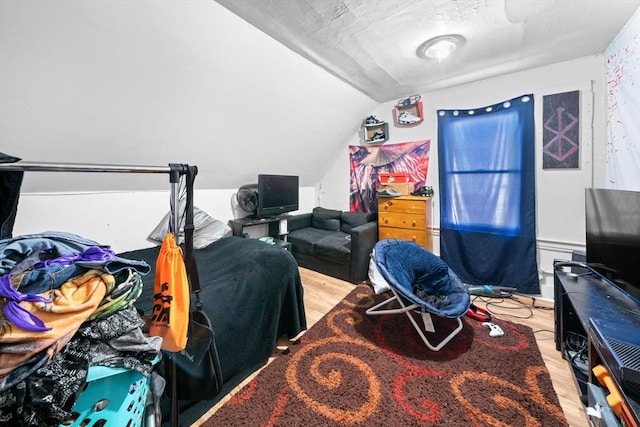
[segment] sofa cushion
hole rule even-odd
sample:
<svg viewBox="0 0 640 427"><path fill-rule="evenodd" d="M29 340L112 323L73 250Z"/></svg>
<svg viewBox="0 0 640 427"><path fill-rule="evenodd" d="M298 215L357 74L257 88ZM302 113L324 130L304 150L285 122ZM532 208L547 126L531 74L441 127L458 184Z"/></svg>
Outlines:
<svg viewBox="0 0 640 427"><path fill-rule="evenodd" d="M288 235L288 241L292 243L293 250L296 254L313 255L314 253L314 245L322 239L335 233L334 231L330 231L311 227L307 227L292 231Z"/></svg>
<svg viewBox="0 0 640 427"><path fill-rule="evenodd" d="M341 223L340 220L342 216L342 211L338 210L333 210L320 207L315 207L312 212L312 226L316 228L325 230L334 231L340 231L340 227Z"/></svg>
<svg viewBox="0 0 640 427"><path fill-rule="evenodd" d="M369 214L364 212L343 212L341 218L341 225L340 230L345 233L350 233L352 228L365 224L369 221Z"/></svg>
<svg viewBox="0 0 640 427"><path fill-rule="evenodd" d="M351 254L351 242L348 235L340 232L334 233L323 238L316 243L314 247L314 254L317 258L336 263L349 263Z"/></svg>

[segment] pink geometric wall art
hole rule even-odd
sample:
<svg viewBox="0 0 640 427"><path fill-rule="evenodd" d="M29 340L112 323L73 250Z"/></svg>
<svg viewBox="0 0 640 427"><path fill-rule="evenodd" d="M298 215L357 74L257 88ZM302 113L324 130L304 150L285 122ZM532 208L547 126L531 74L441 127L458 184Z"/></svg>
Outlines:
<svg viewBox="0 0 640 427"><path fill-rule="evenodd" d="M579 133L579 103L580 99L579 90L543 96L543 169L553 169L562 168L567 169L580 167L580 161L579 150L580 146Z"/></svg>

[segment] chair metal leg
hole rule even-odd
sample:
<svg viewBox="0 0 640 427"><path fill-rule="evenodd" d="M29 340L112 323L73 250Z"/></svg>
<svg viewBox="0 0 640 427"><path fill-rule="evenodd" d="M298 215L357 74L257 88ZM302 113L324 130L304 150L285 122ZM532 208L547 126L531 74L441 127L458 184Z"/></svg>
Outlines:
<svg viewBox="0 0 640 427"><path fill-rule="evenodd" d="M395 292L392 292L395 294L393 296L378 304L366 310L366 314L371 315L396 314L404 313L409 310L412 310L419 307L418 304L412 304L408 306L405 305ZM401 304L401 308L393 309L380 309L383 307L396 300Z"/></svg>
<svg viewBox="0 0 640 427"><path fill-rule="evenodd" d="M462 330L463 324L460 318L456 318L458 325L451 333L444 338L438 343L434 345L428 340L423 331L419 326L411 314L407 312L406 314L409 318L411 322L427 347L433 351L438 351L441 349L453 338Z"/></svg>
<svg viewBox="0 0 640 427"><path fill-rule="evenodd" d="M418 324L410 312L419 307L423 315L431 316L431 314L417 304L406 305L393 288L391 289L393 296L374 306L366 310L366 315L402 314L400 313L405 313L420 336L425 345L432 351L438 351L444 347L454 337L463 329L463 323L460 317L456 319L458 326L448 335L439 342L440 343L433 344L428 340L423 330ZM394 309L384 309L383 307L394 301L398 301L401 307Z"/></svg>

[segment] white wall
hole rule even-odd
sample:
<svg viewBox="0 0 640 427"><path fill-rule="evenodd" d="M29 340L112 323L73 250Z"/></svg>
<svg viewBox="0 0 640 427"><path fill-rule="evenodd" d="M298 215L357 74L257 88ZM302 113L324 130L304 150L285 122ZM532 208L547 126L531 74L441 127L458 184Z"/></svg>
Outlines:
<svg viewBox="0 0 640 427"><path fill-rule="evenodd" d="M602 171L605 176L602 180L607 188L632 191L640 191L640 122L638 118L638 111L640 104L640 7L619 32L605 51L606 73L608 84L608 107L607 149L603 156L606 167Z"/></svg>
<svg viewBox="0 0 640 427"><path fill-rule="evenodd" d="M533 93L536 103L536 122L541 123L542 95L580 89L581 95L581 168L577 170L541 170L541 134L539 126L536 136L537 174L538 259L543 297L552 299L552 285L551 266L554 258L569 258L573 249L584 249L584 188L599 184L593 182L593 170L602 167L593 157L602 158L605 138L604 97L604 67L602 56L594 56L435 92L421 94L425 109L425 120L421 125L411 128L397 128L390 125L390 143L428 139L432 140L427 185L432 185L438 195L436 110L443 108L476 108L526 93ZM90 192L49 195L29 192L22 195L14 234L23 234L52 229L60 229L77 233L111 246L118 251L127 250L147 245L146 237L168 210L168 193L161 191L121 191L101 193ZM327 171L315 187L304 186L301 192L300 212L307 212L317 205L347 210L349 206L348 187L349 179L348 146L361 144L362 136L359 129L354 129L342 144L342 148L333 152L323 168ZM236 189L206 190L199 185L199 176L196 180L196 205L224 222L234 217L231 200ZM367 112L392 123L393 103L387 103ZM436 196L434 210L434 224L436 228L435 249L438 253L439 204ZM73 174L72 179L84 179L82 174ZM91 208L88 216L86 207L98 204L99 208ZM251 230L255 234L264 234L263 230ZM43 205L48 213L42 216Z"/></svg>
<svg viewBox="0 0 640 427"><path fill-rule="evenodd" d="M433 186L436 196L434 200L435 251L439 253L439 205L438 196L437 120L436 109L477 108L533 92L535 104L536 138L536 164L538 260L541 279L541 290L543 297L552 299L553 295L552 280L552 263L554 258L570 258L572 249L585 249L584 188L593 186L594 169L604 167L594 161L594 152L603 153L605 148L605 88L603 56L598 55L485 80L444 90L421 94L424 107L425 120L421 125L409 128L393 127L393 103L382 104L369 113L390 123L388 144L426 139L431 140L431 146L427 184ZM560 92L579 90L581 96L580 115L580 169L564 170L542 170L542 96ZM323 205L343 209L348 208L348 192L349 174L347 145L361 145L361 134L354 134L346 144L339 157L318 184L323 190L321 201Z"/></svg>
<svg viewBox="0 0 640 427"><path fill-rule="evenodd" d="M196 205L225 223L234 216L231 199L240 185L256 182L258 173L283 173L301 176L300 211L310 211L317 203L314 186L345 140L358 127L364 114L377 103L251 26L214 1L56 0L34 0L26 1L0 1L0 151L31 161L42 161L165 166L169 163L186 163L199 166L196 181ZM45 173L25 173L14 236L54 229L78 233L121 251L149 245L145 238L169 209L169 180L165 175L119 174Z"/></svg>
<svg viewBox="0 0 640 427"><path fill-rule="evenodd" d="M70 232L110 246L117 252L153 246L146 238L170 210L170 192L167 184L167 191L100 192L23 193L20 198L13 236L32 234L50 230ZM226 224L229 219L240 217L234 209L235 190L195 190L194 195L194 205ZM300 210L292 213L309 212L315 205L315 187L302 187L300 191ZM267 235L267 230L265 226L260 225L246 229L253 238ZM78 178L84 174L73 174Z"/></svg>
<svg viewBox="0 0 640 427"><path fill-rule="evenodd" d="M33 0L0 2L0 151L31 161L164 165L171 163L187 163L198 166L198 189L232 189L256 181L258 172L299 175L302 186L314 186L343 141L358 127L362 116L378 103L253 27L213 0L172 1L100 0ZM122 176L96 174L83 176L29 174L22 185L26 192L119 190L124 191L163 190L167 181L138 175Z"/></svg>
<svg viewBox="0 0 640 427"><path fill-rule="evenodd" d="M224 222L233 217L231 198L239 185L255 181L256 173L291 173L301 175L301 211L309 211L316 205L348 210L349 168L347 146L361 143L360 123L370 113L391 123L393 103L379 105L316 66L304 60L212 1L171 2L34 0L27 2L0 2L0 151L30 160L124 163L163 165L172 161L199 165L195 204ZM542 95L574 90L581 90L581 168L577 170L541 170L541 131L536 136L539 264L544 296L550 296L552 258L567 258L573 248L584 249L584 187L601 184L592 179L603 175L601 162L604 157L605 129L604 66L602 56L594 56L421 95L427 119L413 129L390 126L390 143L430 139L432 143L427 184L437 189L437 157L436 108L474 108L532 92L536 102L536 121L540 130ZM83 234L123 251L147 244L146 236L168 210L167 179L151 179L159 183L147 186L148 177L69 174L36 174L26 174L15 235L58 228ZM80 191L85 193L42 195L46 191ZM437 197L433 224L440 224ZM85 184L98 180L101 184L84 189Z"/></svg>

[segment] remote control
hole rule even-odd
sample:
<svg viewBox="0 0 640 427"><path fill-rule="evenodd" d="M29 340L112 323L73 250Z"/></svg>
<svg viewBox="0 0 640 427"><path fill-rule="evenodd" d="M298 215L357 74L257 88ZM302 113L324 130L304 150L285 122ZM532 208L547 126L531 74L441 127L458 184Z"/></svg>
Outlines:
<svg viewBox="0 0 640 427"><path fill-rule="evenodd" d="M495 323L489 322L483 322L482 325L490 328L490 333L488 334L492 337L496 337L503 336L504 334L503 330L497 325Z"/></svg>

